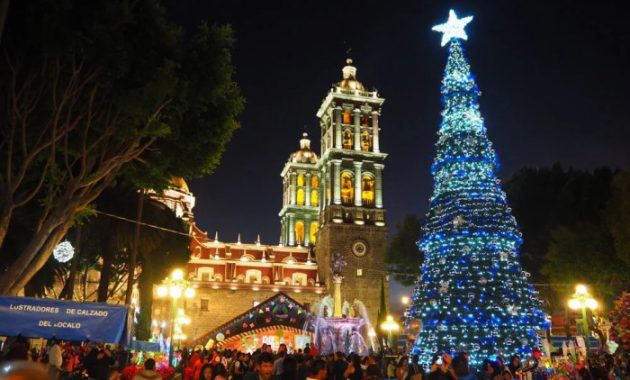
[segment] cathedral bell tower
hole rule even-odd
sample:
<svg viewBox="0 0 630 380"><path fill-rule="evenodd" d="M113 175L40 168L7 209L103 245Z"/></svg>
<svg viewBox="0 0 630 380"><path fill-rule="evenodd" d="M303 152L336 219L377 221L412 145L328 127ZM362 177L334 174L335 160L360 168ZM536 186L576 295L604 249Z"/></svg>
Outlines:
<svg viewBox="0 0 630 380"><path fill-rule="evenodd" d="M314 245L319 224L318 220L320 192L320 177L317 167L318 159L317 154L310 150L310 142L307 133L303 133L300 143L300 149L291 154L281 173L283 180L283 205L279 214L281 222L281 233L280 244L287 246L309 246Z"/></svg>
<svg viewBox="0 0 630 380"><path fill-rule="evenodd" d="M348 58L347 65L342 69L343 79L332 87L323 101L317 113L321 128L321 157L317 163L322 178L321 199L319 210L319 230L317 234L316 256L319 264L320 277L325 282L328 289L332 289L332 280L328 269L331 257L336 252L342 253L348 265L344 268L342 291L343 297L351 302L355 299L362 301L366 306L371 320L375 322L380 300L380 289L382 282L386 288L384 294L389 295L385 258L387 235L382 190L382 174L387 154L380 152L379 135L379 118L384 100L376 91L368 91L356 77L357 69Z"/></svg>

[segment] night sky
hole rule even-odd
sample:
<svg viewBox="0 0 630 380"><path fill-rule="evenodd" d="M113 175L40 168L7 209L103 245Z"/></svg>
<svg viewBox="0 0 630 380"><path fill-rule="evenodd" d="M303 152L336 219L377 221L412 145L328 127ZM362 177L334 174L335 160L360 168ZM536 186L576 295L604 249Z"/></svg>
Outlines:
<svg viewBox="0 0 630 380"><path fill-rule="evenodd" d="M481 111L502 165L499 174L503 179L522 166L548 166L554 163L587 169L603 165L625 168L630 164L630 94L630 23L619 1L580 2L576 1L360 1L243 1L173 0L169 12L175 20L190 29L202 20L232 24L237 40L233 57L237 80L248 103L240 119L242 127L233 137L215 174L188 182L197 200L195 215L198 225L212 235L219 230L220 240L235 241L239 231L244 242L253 242L259 232L264 244L278 244L282 181L279 175L290 153L298 148L299 137L305 128L314 139L312 146L319 155L319 124L315 114L332 83L341 80L341 69L347 56L353 58L358 78L369 90L376 88L386 100L381 119L381 151L388 153L384 174L384 200L391 234L407 212L422 215L426 211L432 184L430 170L441 112L439 88L447 52L440 45L441 34L431 31L432 26L446 21L450 7L461 17L473 15L474 19L466 28L469 39L464 43L472 70L482 91Z"/></svg>

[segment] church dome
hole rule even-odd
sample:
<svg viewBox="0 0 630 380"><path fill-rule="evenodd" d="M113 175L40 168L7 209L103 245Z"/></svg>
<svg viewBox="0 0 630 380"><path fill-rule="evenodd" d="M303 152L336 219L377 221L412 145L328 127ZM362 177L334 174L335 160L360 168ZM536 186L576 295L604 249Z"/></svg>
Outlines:
<svg viewBox="0 0 630 380"><path fill-rule="evenodd" d="M300 140L300 149L291 154L288 160L293 163L309 163L314 164L318 162L318 157L310 148L310 140L307 133L305 132Z"/></svg>
<svg viewBox="0 0 630 380"><path fill-rule="evenodd" d="M356 67L352 66L352 59L348 58L346 61L347 65L343 67L342 71L343 75L343 80L338 83L338 87L345 89L354 90L365 91L364 85L356 79L356 74L357 70Z"/></svg>
<svg viewBox="0 0 630 380"><path fill-rule="evenodd" d="M172 177L170 181L170 185L175 188L182 190L186 193L190 193L190 191L186 181L181 177Z"/></svg>

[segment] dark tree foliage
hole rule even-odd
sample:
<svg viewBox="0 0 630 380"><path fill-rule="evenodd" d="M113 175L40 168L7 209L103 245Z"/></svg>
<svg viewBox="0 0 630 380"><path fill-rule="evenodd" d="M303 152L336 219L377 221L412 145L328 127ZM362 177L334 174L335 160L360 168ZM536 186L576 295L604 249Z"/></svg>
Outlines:
<svg viewBox="0 0 630 380"><path fill-rule="evenodd" d="M11 3L3 36L0 66L0 103L7 112L0 113L0 149L4 153L0 162L0 249L4 257L1 268L6 270L0 278L0 293L15 294L46 264L54 247L79 218L87 216L99 195L123 174L137 187L161 190L174 175L193 179L211 173L217 165L227 142L238 125L236 117L245 105L233 77L231 51L234 41L230 27L202 24L190 35L186 35L179 26L169 21L167 13L159 0L86 1L76 0L35 0ZM7 233L19 220L21 228L31 233L24 235L27 241L3 244ZM8 249L9 244L20 246L19 250Z"/></svg>
<svg viewBox="0 0 630 380"><path fill-rule="evenodd" d="M557 164L550 168L522 168L505 181L505 189L514 214L522 230L524 242L521 248L521 261L525 270L529 271L550 308L562 308L567 296L572 293L574 284L580 281L590 284L595 293L607 303L628 283L630 268L623 260L625 250L617 248L623 244L623 221L630 211L625 180L627 173L614 171L608 168L599 168L592 171L565 169Z"/></svg>
<svg viewBox="0 0 630 380"><path fill-rule="evenodd" d="M397 229L396 233L389 244L386 253L386 260L389 269L393 274L394 278L402 284L408 286L413 285L418 275L419 268L423 259L423 255L418 248L417 243L421 228L421 224L418 218L414 215L409 214L402 221L396 225Z"/></svg>

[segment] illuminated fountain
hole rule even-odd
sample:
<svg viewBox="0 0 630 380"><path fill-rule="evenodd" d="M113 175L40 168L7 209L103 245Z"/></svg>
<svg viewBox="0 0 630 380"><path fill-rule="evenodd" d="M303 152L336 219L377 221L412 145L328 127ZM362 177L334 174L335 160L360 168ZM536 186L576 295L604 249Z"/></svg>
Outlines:
<svg viewBox="0 0 630 380"><path fill-rule="evenodd" d="M362 356L367 354L374 346L373 330L364 304L360 300L355 300L351 303L342 299L341 293L342 273L343 269L347 264L340 253L335 253L332 258L330 267L333 281L333 296L328 295L312 306L313 315L306 324L304 328L312 331L315 345L321 354L326 354L340 351L347 354L353 352Z"/></svg>

